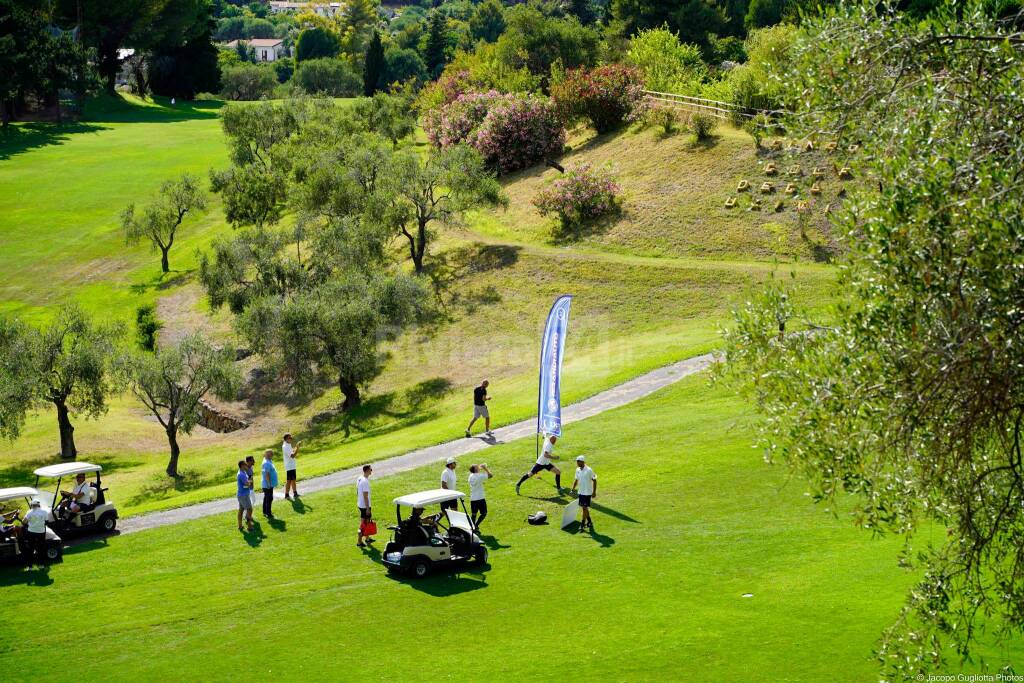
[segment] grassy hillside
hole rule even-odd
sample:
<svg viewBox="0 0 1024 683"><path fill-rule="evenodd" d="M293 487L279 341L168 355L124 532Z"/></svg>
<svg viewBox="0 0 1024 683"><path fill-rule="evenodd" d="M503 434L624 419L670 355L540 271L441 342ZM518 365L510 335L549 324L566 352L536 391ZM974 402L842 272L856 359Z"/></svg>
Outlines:
<svg viewBox="0 0 1024 683"><path fill-rule="evenodd" d="M550 476L529 481L518 498L511 484L532 461L532 443L523 441L490 449L483 456L496 474L487 487L491 511L486 528L492 566L415 581L390 578L379 564L379 547L365 553L354 547L354 490L310 495L294 507L278 502L279 520L248 536L235 531L233 514L76 547L50 570L0 573L5 599L0 618L18 638L0 643L0 661L10 680L32 680L52 666L51 653L75 647L82 637L70 628L36 628L38 616L73 606L89 595L102 602L104 636L90 641L90 655L75 664L78 675L106 680L135 680L146 677L215 680L236 678L239 671L266 678L342 678L432 680L458 675L480 680L555 680L582 666L596 680L869 680L877 674L871 652L882 629L892 620L913 577L896 566L897 540L877 540L814 505L782 470L767 467L752 449L746 409L696 377L636 404L571 426L558 451L564 460L585 452L600 478L593 533L562 532L555 526L529 527L523 517L539 508L555 516L568 498L555 498ZM375 482L377 517L389 524L394 495L437 485L438 466ZM993 666L1021 659L1024 648L986 651ZM458 477L464 485L468 462L461 462Z"/></svg>
<svg viewBox="0 0 1024 683"><path fill-rule="evenodd" d="M847 183L838 179L833 167L841 156L797 149L756 151L752 139L744 132L722 124L708 142L697 144L689 134L681 133L665 138L651 130L628 130L621 134L596 137L585 131L578 131L572 142L572 151L559 161L567 168L583 162L613 170L622 185L622 215L584 230L582 234L563 234L552 220L539 217L531 202L537 190L560 175L558 171L544 166L521 172L508 183L512 203L508 211L483 213L474 227L481 233L506 241L571 245L643 255L749 260L753 259L822 260L834 246L823 211ZM826 176L818 181L822 194L810 195L813 168L820 164ZM772 182L775 191L764 196L758 190L764 181ZM795 210L799 201L808 200L810 210L802 216ZM760 210L750 211L751 197L763 200ZM752 185L747 192L735 191L742 179ZM802 172L800 177L785 175L795 164ZM798 193L792 196L783 192L790 181ZM777 166L776 175L765 174L769 162ZM735 208L725 208L729 197L738 199ZM777 201L782 201L782 209L775 211Z"/></svg>
<svg viewBox="0 0 1024 683"><path fill-rule="evenodd" d="M201 429L183 441L182 478L174 482L165 476L166 442L161 429L128 398L114 400L109 413L97 421L76 420L76 438L82 459L96 460L112 471L110 481L123 512L128 514L204 500L230 492L230 471L238 455L277 445L284 431L298 432L306 444L303 477L459 437L466 424L469 388L486 376L492 381L493 411L498 425L530 416L534 409L537 342L544 316L556 294L575 293L563 395L569 401L582 398L650 369L712 348L730 309L776 269L765 248L760 214L737 211L729 224L731 249L644 257L657 249L624 248L617 231L663 240L656 217L675 210L673 230L695 241L707 239L704 215L688 204L703 193L712 196L732 186L734 176L757 167L751 142L741 133L724 128L715 145L693 147L685 134L662 140L651 130L595 139L577 137L570 162L614 158L625 194L624 215L605 232L577 241L552 243L530 202L541 180L539 172L520 174L504 181L512 201L509 211L476 215L464 227L444 229L430 259L443 317L437 324L409 332L387 349L391 357L383 374L368 387L366 406L351 415L333 415L340 393L328 383L317 397L299 402L257 385L228 409L252 421L251 428L223 436ZM19 241L14 254L4 251L8 269L0 283L2 306L24 314L71 296L108 315L129 315L140 302L157 298L165 341L196 327L217 335L231 335L228 315L211 315L190 272L196 251L226 229L216 203L174 251L172 265L184 270L169 287L158 285L158 260L144 249L124 249L115 221L125 202L151 192L164 177L185 167L197 173L225 161L216 112L199 106L184 110L152 105L107 104L89 129L55 134L51 145L22 146L0 169L22 185L0 185L0 206L20 206L16 222L0 224L0 234ZM10 456L0 460L0 483L26 483L33 468L55 460L55 416L45 411L31 420ZM23 182L17 168L55 176L57 165L69 163L84 170L71 176L63 190L73 205L90 208L68 213L61 240L79 238L85 244L59 249L60 241L41 241L53 211L70 211L47 203L54 184ZM828 267L804 261L785 265L783 273L795 272L801 303L813 306L827 302L834 272ZM667 167L703 168L702 183L654 193L657 176ZM64 275L77 269L91 272L88 284ZM658 195L660 204L647 206L641 198Z"/></svg>

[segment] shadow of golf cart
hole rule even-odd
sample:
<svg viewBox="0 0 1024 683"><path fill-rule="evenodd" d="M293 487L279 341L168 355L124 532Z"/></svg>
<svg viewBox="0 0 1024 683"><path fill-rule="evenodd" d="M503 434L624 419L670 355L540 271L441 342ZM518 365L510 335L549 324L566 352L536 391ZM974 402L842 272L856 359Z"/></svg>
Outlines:
<svg viewBox="0 0 1024 683"><path fill-rule="evenodd" d="M49 511L47 525L62 534L95 533L111 533L115 530L118 517L117 510L113 503L106 498L107 489L102 486L100 474L101 466L85 462L72 462L45 466L35 470L36 479L35 486L40 489L40 480L56 479L52 494L41 494L42 506ZM62 501L61 486L65 479L71 479L72 483L78 474L95 476L89 487L91 493L89 502L80 505L80 510L74 512L64 506L62 515L58 509Z"/></svg>
<svg viewBox="0 0 1024 683"><path fill-rule="evenodd" d="M7 523L0 522L0 561L7 563L25 562L30 559L29 549L25 532L11 521ZM43 497L37 489L29 487L0 488L0 514L16 511L20 513L29 508L29 503L36 498L42 502ZM47 526L44 552L47 562L54 562L60 559L63 553L63 540Z"/></svg>
<svg viewBox="0 0 1024 683"><path fill-rule="evenodd" d="M436 489L406 495L395 499L397 524L388 528L392 531L392 538L386 545L381 561L390 573L403 573L416 578L422 578L428 575L432 569L466 563L486 565L489 551L478 535L478 531L465 507L465 494L458 491L443 489ZM462 511L448 508L428 517L416 517L415 510L425 511L428 506L462 502ZM403 519L403 507L410 508L413 514Z"/></svg>

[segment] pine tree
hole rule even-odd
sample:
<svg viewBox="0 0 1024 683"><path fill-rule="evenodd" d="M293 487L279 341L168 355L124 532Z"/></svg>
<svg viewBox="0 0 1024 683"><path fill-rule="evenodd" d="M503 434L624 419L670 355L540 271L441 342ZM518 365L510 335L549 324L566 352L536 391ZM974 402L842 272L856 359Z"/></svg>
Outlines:
<svg viewBox="0 0 1024 683"><path fill-rule="evenodd" d="M428 70L431 77L438 77L447 62L447 19L440 11L434 10L428 20L428 33L424 55Z"/></svg>
<svg viewBox="0 0 1024 683"><path fill-rule="evenodd" d="M363 76L363 90L365 96L370 97L379 89L384 72L384 50L379 33L375 29L366 52Z"/></svg>

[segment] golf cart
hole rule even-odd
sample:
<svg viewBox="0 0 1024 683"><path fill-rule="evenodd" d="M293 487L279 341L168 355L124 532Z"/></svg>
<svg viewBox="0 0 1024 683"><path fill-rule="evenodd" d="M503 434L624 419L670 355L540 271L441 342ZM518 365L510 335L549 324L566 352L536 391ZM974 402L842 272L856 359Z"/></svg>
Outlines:
<svg viewBox="0 0 1024 683"><path fill-rule="evenodd" d="M75 533L101 531L107 533L115 531L118 515L115 505L106 499L105 493L107 489L102 487L100 473L102 468L98 465L84 462L73 462L45 466L35 470L36 480L35 487L40 489L40 479L57 479L53 494L41 494L42 505L50 512L47 524L62 533L68 532ZM95 481L90 484L91 500L82 506L78 512L72 512L69 508L60 516L57 509L61 501L60 494L62 481L66 478L72 479L79 474L89 475L95 473Z"/></svg>
<svg viewBox="0 0 1024 683"><path fill-rule="evenodd" d="M395 499L398 525L389 527L393 532L391 541L386 545L382 560L390 573L405 572L417 578L425 577L434 566L466 562L482 565L487 562L487 549L480 538L470 516L466 511L463 492L445 489L436 489L406 495ZM403 520L402 511L403 506L416 510L452 501L462 501L462 511L443 508L436 518L436 524L421 524L414 514Z"/></svg>
<svg viewBox="0 0 1024 683"><path fill-rule="evenodd" d="M23 530L13 525L5 525L0 522L0 561L24 561L28 556L28 548ZM31 500L35 499L42 499L38 490L30 487L0 488L0 513L4 514L16 510L20 510L23 505L26 511ZM45 554L47 561L52 562L61 558L63 546L61 538L51 529L46 528Z"/></svg>

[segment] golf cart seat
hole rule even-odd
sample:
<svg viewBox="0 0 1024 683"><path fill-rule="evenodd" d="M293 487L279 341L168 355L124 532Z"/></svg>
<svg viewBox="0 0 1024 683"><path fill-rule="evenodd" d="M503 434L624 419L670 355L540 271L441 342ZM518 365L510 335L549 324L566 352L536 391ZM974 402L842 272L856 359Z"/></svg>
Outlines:
<svg viewBox="0 0 1024 683"><path fill-rule="evenodd" d="M105 487L100 487L94 481L91 485L92 490L91 501L89 509L95 508L97 506L105 504L105 493L108 489Z"/></svg>

